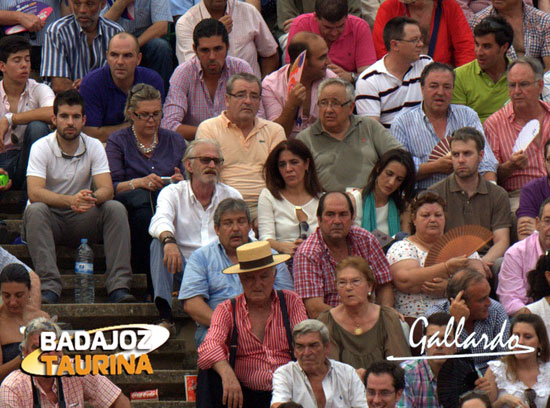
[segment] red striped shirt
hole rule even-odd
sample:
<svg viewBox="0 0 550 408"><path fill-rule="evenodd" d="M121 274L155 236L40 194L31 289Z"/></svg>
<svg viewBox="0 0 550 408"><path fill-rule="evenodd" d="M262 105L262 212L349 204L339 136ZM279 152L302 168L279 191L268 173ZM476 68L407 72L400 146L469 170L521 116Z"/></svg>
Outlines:
<svg viewBox="0 0 550 408"><path fill-rule="evenodd" d="M238 340L234 371L241 384L251 389L268 391L272 390L272 380L274 371L291 360L290 351L285 330L278 297L275 291L272 291L272 309L266 324L263 342L251 330L251 324L246 300L243 293L236 297L236 318L238 333ZM211 324L205 339L198 349L198 366L202 369L210 369L216 362L229 359L229 346L233 324L231 301L227 300L217 306L212 316ZM293 292L284 290L291 329L298 323L307 319L305 308L300 298Z"/></svg>
<svg viewBox="0 0 550 408"><path fill-rule="evenodd" d="M489 117L483 124L486 138L490 145L497 160L501 164L509 160L512 155L512 150L515 142L524 124L521 124L516 120L512 103L509 103ZM526 150L525 153L528 159L528 164L526 168L514 171L504 182L502 185L507 191L512 191L520 189L528 182L540 177L546 176L545 158L543 150L546 142L550 136L550 104L540 101L541 105L544 109L545 113L540 132L541 139L539 143L533 141Z"/></svg>

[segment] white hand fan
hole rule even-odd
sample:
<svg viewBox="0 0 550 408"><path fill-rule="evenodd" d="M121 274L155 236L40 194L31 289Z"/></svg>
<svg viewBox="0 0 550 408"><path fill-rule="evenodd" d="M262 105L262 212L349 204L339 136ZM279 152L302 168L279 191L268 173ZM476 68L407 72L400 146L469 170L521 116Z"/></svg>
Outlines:
<svg viewBox="0 0 550 408"><path fill-rule="evenodd" d="M538 134L540 130L540 123L536 118L530 121L523 127L518 136L513 147L513 153L521 150L525 151L533 140Z"/></svg>

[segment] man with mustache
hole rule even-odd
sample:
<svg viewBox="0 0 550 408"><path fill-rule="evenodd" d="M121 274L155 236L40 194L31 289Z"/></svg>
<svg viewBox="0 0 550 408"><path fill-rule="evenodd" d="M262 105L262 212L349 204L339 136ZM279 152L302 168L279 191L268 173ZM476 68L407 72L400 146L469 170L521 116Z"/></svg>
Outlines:
<svg viewBox="0 0 550 408"><path fill-rule="evenodd" d="M149 228L150 235L154 238L151 244L151 273L154 292L154 299L163 324L169 329L173 327L171 304L173 285L173 275L176 275L176 283L180 281L185 264L193 251L210 243L217 238L212 218L216 208L221 201L227 198L242 198L241 194L233 188L218 181L224 160L220 146L213 140L198 140L189 144L183 159L188 180L166 186L160 193L157 200L157 207Z"/></svg>
<svg viewBox="0 0 550 408"><path fill-rule="evenodd" d="M197 322L198 326L195 336L195 340L197 347L201 344L211 323L212 314L218 304L242 293L243 288L237 275L229 274L223 274L222 271L232 265L238 263L236 248L250 241L251 222L249 208L243 200L235 198L227 198L220 202L215 211L213 217L214 229L218 238L203 246L192 253L185 267L185 271L178 298L184 302L184 310ZM294 290L292 279L285 263L281 263L276 266L277 272L274 285L275 290L281 289Z"/></svg>

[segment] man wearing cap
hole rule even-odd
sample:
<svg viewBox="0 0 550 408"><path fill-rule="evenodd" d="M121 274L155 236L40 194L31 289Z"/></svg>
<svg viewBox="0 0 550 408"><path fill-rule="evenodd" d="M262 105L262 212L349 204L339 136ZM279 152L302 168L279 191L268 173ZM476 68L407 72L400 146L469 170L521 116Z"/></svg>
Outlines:
<svg viewBox="0 0 550 408"><path fill-rule="evenodd" d="M198 407L207 399L220 400L229 407L251 407L258 408L270 406L273 374L277 368L289 362L292 356L290 332L294 326L307 318L305 308L299 297L291 291L273 291L276 272L275 266L289 259L290 255L273 255L269 243L264 241L257 241L240 246L236 251L238 263L224 270L225 274L238 274L244 293L235 298L235 308L228 299L217 306L212 316L210 328L204 341L198 349L199 382L197 396ZM232 367L228 345L235 330L237 334L235 360ZM221 378L221 384L205 389L201 389L201 380L206 377L212 382L217 377L216 372Z"/></svg>

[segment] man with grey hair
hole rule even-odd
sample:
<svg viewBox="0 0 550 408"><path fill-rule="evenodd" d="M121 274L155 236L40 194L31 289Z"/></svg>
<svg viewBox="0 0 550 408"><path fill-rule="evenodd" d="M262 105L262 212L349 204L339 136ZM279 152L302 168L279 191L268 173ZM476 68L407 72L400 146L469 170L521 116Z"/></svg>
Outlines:
<svg viewBox="0 0 550 408"><path fill-rule="evenodd" d="M241 193L251 212L253 220L257 217L257 205L260 192L265 186L265 181L263 177L263 166L271 150L278 144L287 139L284 130L279 124L259 118L257 114L261 103L261 81L253 75L248 73L240 73L232 76L227 83L225 99L226 110L220 115L202 122L198 128L196 135L196 139L210 139L218 141L225 158L225 165L221 173L221 178L223 182L235 188Z"/></svg>
<svg viewBox="0 0 550 408"><path fill-rule="evenodd" d="M301 404L306 407L324 407L329 401L332 408L350 408L367 407L365 388L355 369L351 366L328 358L330 345L328 328L321 322L313 319L308 319L297 324L292 331L296 361L292 361L277 369L273 376L273 394L271 402L271 408L278 408L283 402L293 401Z"/></svg>
<svg viewBox="0 0 550 408"><path fill-rule="evenodd" d="M320 83L318 96L319 117L313 125L298 134L297 139L305 143L312 152L321 184L326 191L345 191L348 187L362 188L379 157L390 149L402 147L379 122L372 118L353 115L354 105L354 90L352 84L339 78L329 78Z"/></svg>
<svg viewBox="0 0 550 408"><path fill-rule="evenodd" d="M539 99L544 85L542 64L537 59L530 57L522 57L509 64L507 76L509 94L511 103L506 105L489 117L483 125L487 139L498 161L498 182L508 191L512 212L519 207L519 192L525 184L540 177L546 176L545 159L541 152L542 148L550 138L550 104ZM540 131L531 144L524 150L515 151L513 147L523 126L535 118L540 124Z"/></svg>
<svg viewBox="0 0 550 408"><path fill-rule="evenodd" d="M95 375L52 377L32 376L18 369L5 378L0 388L0 406L4 408L30 408L38 406L50 406L54 397L53 404L60 407L64 401L66 407L79 406L84 406L84 401L94 407L129 408L130 402L120 389L107 378L101 375ZM43 317L39 317L29 322L25 330L21 348L23 358L40 348L40 333L45 332L55 332L58 338L61 334L61 330L58 325ZM61 352L54 351L43 354L48 355L60 355Z"/></svg>
<svg viewBox="0 0 550 408"><path fill-rule="evenodd" d="M217 239L193 252L187 262L178 298L184 302L184 310L195 320L198 325L195 337L197 347L201 344L211 323L212 313L218 304L241 293L243 289L238 276L231 274L222 274L223 270L238 262L236 251L238 247L250 241L249 233L251 229L251 223L249 211L245 202L241 199L227 198L220 202L214 213L214 229L217 235ZM283 289L294 290L292 279L285 263L281 263L276 266L277 273L274 285L275 289ZM276 253L273 249L271 253Z"/></svg>
<svg viewBox="0 0 550 408"><path fill-rule="evenodd" d="M194 250L207 244L216 239L212 217L219 202L228 197L242 198L241 194L233 188L218 181L224 160L218 143L211 140L197 140L190 143L183 158L187 179L164 187L158 196L156 210L149 227L149 233L154 238L151 244L151 278L153 283L155 304L159 310L163 324L170 328L173 319L171 311L172 275L176 275L179 282L186 261Z"/></svg>

